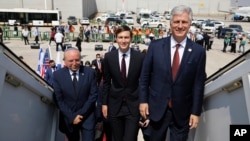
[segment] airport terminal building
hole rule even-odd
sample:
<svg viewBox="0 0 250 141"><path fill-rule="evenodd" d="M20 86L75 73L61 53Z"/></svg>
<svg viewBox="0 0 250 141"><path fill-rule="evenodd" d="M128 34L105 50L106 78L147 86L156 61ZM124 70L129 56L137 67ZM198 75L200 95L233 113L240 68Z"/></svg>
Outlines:
<svg viewBox="0 0 250 141"><path fill-rule="evenodd" d="M166 11L170 11L174 6L182 4L189 6L192 8L195 15L208 15L225 14L218 11L228 11L231 7L231 0L201 0L75 0L71 1L67 0L2 0L0 3L0 8L24 8L43 9L52 10L57 9L61 11L62 15L62 20L65 20L69 16L75 16L78 18L84 17L88 17L96 13L110 11L115 12L119 10L125 10L137 12L135 11L139 8L151 9L149 10L153 11L157 11L161 13Z"/></svg>

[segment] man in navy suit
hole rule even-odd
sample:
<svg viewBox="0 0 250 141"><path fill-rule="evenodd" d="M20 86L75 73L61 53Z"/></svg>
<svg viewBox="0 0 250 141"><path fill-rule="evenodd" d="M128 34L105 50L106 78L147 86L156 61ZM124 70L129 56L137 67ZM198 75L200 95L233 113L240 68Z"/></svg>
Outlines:
<svg viewBox="0 0 250 141"><path fill-rule="evenodd" d="M96 71L96 75L97 81L98 86L99 86L102 80L103 72L103 59L102 59L100 54L98 52L96 55L96 59L93 60L91 64L92 64L92 67L93 65Z"/></svg>
<svg viewBox="0 0 250 141"><path fill-rule="evenodd" d="M116 40L120 49L106 53L104 59L104 73L103 92L102 111L104 118L108 119L110 122L113 138L114 136L114 141L137 141L137 136L139 128L139 120L140 118L138 106L139 106L138 96L139 92L138 90L139 82L139 78L144 57L144 54L141 53L130 48L130 44L132 40L132 32L129 27L124 25L125 26L118 27L115 34Z"/></svg>
<svg viewBox="0 0 250 141"><path fill-rule="evenodd" d="M60 111L59 128L63 133L65 133L69 141L79 141L81 135L82 141L93 141L94 139L95 113L94 115L95 109L95 104L97 97L97 85L95 72L92 68L86 67L80 65L81 58L79 50L75 48L70 48L64 52L64 63L66 67L56 71L53 75L54 77L53 82L55 97L55 101L58 106Z"/></svg>
<svg viewBox="0 0 250 141"><path fill-rule="evenodd" d="M204 85L206 77L205 69L206 59L206 53L204 48L188 39L187 36L192 20L192 9L186 6L181 5L173 8L171 12L170 25L172 33L170 37L152 41L149 47L143 63L142 72L140 78L140 92L139 97L140 105L139 107L141 116L145 119L149 117L150 121L148 129L150 133L150 141L165 141L167 130L170 129L170 141L187 141L189 130L197 127L202 109L204 90ZM178 68L177 71L171 69L177 64ZM176 50L177 50L176 55L174 55Z"/></svg>
<svg viewBox="0 0 250 141"><path fill-rule="evenodd" d="M52 86L53 84L53 72L57 70L57 68L54 60L50 60L49 63L49 67L46 71L44 79Z"/></svg>
<svg viewBox="0 0 250 141"><path fill-rule="evenodd" d="M114 42L111 42L109 48L108 52L109 50L109 52L112 51L116 50L116 48L113 43Z"/></svg>

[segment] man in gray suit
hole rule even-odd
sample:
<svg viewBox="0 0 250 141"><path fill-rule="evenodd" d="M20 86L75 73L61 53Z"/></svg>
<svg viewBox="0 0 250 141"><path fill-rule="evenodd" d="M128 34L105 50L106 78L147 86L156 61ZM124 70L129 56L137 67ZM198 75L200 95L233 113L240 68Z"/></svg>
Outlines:
<svg viewBox="0 0 250 141"><path fill-rule="evenodd" d="M140 113L144 119L150 118L150 123L148 129L150 133L150 140L155 141L165 141L167 130L170 129L170 141L187 141L189 129L197 128L202 107L204 90L204 85L206 77L205 69L206 59L206 52L204 48L187 38L187 34L191 25L192 17L192 11L189 7L181 5L173 8L171 12L170 24L172 35L166 38L152 41L149 47L143 63L142 72L140 78L140 92L139 96L140 106Z"/></svg>

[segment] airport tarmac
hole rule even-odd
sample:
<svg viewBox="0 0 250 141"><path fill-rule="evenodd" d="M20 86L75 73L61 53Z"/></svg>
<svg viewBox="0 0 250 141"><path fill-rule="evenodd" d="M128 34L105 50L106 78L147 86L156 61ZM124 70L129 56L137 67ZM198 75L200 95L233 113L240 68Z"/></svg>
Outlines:
<svg viewBox="0 0 250 141"><path fill-rule="evenodd" d="M224 53L221 51L223 47L223 39L219 39L215 38L211 50L207 51L207 59L206 68L207 76L209 76L233 60L240 55L242 54L240 53L232 53L228 52ZM39 49L31 49L30 45L24 45L24 41L22 41L19 39L11 39L9 40L4 40L4 44L10 49L18 56L23 56L24 60L31 68L35 70L37 70ZM107 52L110 43L108 42L82 42L82 50L81 55L83 56L82 61L84 62L88 60L88 61L92 61L97 53L104 54ZM51 43L51 59L56 60L57 55L55 42ZM49 42L47 41L41 41L40 43L40 47L44 50L49 46ZM102 44L104 49L103 51L95 51L94 48L96 44ZM138 44L140 48L140 50L147 49L148 46L144 44ZM60 50L60 56L62 63L63 54L62 50L61 52ZM250 46L250 44L247 44L245 48L248 50ZM74 45L75 47L75 42L66 42L70 44ZM34 42L31 38L30 43ZM227 49L228 50L230 49L230 45ZM236 48L238 51L238 44ZM116 43L113 44L117 47Z"/></svg>

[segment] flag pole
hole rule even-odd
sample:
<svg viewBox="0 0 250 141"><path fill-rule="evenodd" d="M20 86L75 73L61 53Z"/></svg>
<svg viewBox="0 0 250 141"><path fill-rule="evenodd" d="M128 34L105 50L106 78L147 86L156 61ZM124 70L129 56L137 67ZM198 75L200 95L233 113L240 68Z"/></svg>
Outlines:
<svg viewBox="0 0 250 141"><path fill-rule="evenodd" d="M52 53L51 54L51 49L50 45L48 45L50 57L50 60L53 60Z"/></svg>

